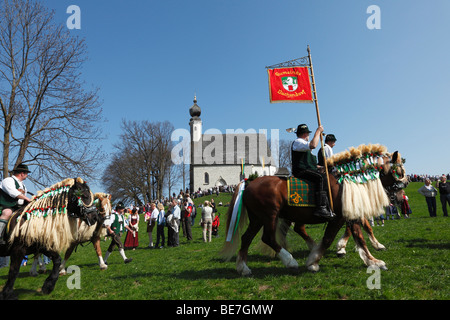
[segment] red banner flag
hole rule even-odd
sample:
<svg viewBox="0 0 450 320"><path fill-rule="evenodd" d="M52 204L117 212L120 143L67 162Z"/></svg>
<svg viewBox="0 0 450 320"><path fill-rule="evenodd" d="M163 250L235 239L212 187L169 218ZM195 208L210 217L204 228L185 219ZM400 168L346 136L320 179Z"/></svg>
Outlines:
<svg viewBox="0 0 450 320"><path fill-rule="evenodd" d="M313 102L312 94L309 75L307 67L290 67L288 68L282 68L268 69L269 83L270 101L271 103L284 102L305 102L309 103Z"/></svg>

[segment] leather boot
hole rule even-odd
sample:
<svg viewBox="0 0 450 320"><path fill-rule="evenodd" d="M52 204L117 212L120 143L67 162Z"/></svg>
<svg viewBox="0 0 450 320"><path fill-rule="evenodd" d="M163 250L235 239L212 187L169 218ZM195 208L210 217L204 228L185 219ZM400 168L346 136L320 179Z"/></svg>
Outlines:
<svg viewBox="0 0 450 320"><path fill-rule="evenodd" d="M0 219L0 245L6 244L4 237L5 230L8 222L7 220Z"/></svg>
<svg viewBox="0 0 450 320"><path fill-rule="evenodd" d="M335 214L329 210L328 205L328 199L327 194L325 191L321 191L316 193L316 201L317 207L315 212L314 213L315 216L328 221L329 220L333 219L335 216Z"/></svg>

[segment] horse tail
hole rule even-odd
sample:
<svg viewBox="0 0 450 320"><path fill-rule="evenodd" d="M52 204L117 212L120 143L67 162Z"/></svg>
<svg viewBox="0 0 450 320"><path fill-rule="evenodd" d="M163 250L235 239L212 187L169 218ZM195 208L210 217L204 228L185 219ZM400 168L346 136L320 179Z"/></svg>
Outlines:
<svg viewBox="0 0 450 320"><path fill-rule="evenodd" d="M242 230L246 224L247 220L247 211L243 202L243 196L244 194L242 189L244 186L245 182L243 181L238 184L233 195L227 212L226 231L225 235L227 237L223 248L219 255L226 261L229 261L233 256L237 250L240 244L240 234ZM231 226L232 220L233 212L235 205L240 205L240 203L236 203L237 199L241 203L241 207L239 220L236 222L237 226ZM238 198L240 192L243 194ZM228 234L230 233L231 235L231 240ZM231 227L235 230L230 230Z"/></svg>

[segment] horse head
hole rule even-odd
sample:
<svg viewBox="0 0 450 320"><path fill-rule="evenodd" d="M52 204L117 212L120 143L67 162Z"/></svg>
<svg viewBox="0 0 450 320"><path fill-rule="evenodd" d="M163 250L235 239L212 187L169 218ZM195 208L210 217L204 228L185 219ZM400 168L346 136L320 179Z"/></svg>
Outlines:
<svg viewBox="0 0 450 320"><path fill-rule="evenodd" d="M98 212L99 215L104 218L105 217L111 214L112 210L111 201L111 196L110 194L102 193L95 193L94 196L95 202Z"/></svg>
<svg viewBox="0 0 450 320"><path fill-rule="evenodd" d="M399 152L395 151L394 153L387 155L382 166L383 169L380 173L380 179L392 203L394 203L401 200L401 191L406 188L409 182L407 177L405 171L401 157Z"/></svg>
<svg viewBox="0 0 450 320"><path fill-rule="evenodd" d="M73 186L69 189L68 196L68 202L67 207L69 216L83 219L88 225L92 225L94 223L98 220L98 213L96 205L94 203L94 196L85 181L80 178L76 178Z"/></svg>

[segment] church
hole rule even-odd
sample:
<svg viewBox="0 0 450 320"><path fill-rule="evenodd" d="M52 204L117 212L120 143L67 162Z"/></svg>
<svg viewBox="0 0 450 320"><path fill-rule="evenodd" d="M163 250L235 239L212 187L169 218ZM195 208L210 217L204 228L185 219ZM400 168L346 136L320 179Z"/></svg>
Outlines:
<svg viewBox="0 0 450 320"><path fill-rule="evenodd" d="M189 123L190 129L190 183L189 188L191 192L195 192L199 190L205 190L214 187L237 185L243 178L247 178L252 174L256 173L260 176L265 175L274 175L277 170L276 164L278 163L278 152L272 154L265 130L258 132L254 130L227 130L227 133L222 133L217 130L209 130L204 134L202 130L201 110L195 96L192 107L189 110L191 118ZM276 147L278 150L278 141L276 141Z"/></svg>

